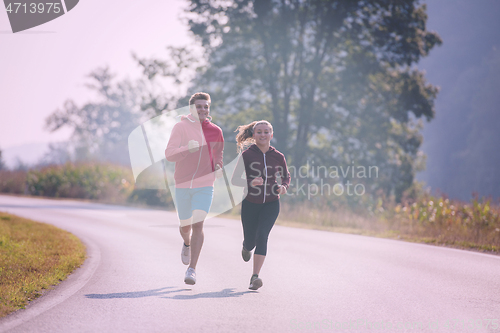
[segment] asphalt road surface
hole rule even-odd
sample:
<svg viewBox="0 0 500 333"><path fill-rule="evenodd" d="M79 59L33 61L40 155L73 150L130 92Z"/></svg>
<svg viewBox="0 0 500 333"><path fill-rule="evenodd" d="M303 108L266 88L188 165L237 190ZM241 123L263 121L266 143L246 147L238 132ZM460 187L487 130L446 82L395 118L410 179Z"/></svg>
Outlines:
<svg viewBox="0 0 500 333"><path fill-rule="evenodd" d="M193 286L184 285L183 279L186 268L180 261L181 240L176 213L70 201L0 196L0 210L57 226L78 236L87 246L88 258L83 266L70 275L68 279L22 310L0 320L0 331L17 332L500 332L500 257L471 252L376 238L275 226L270 235L267 258L261 273L264 285L258 292L247 289L253 266L241 259L242 230L239 220L213 218L205 221L205 241L197 268L197 283Z"/></svg>

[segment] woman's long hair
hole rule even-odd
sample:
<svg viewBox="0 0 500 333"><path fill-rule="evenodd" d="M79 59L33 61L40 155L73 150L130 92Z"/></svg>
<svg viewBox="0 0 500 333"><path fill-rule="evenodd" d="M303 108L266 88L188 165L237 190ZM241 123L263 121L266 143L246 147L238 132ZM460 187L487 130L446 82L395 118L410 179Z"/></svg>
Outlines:
<svg viewBox="0 0 500 333"><path fill-rule="evenodd" d="M236 139L238 151L239 153L255 142L253 135L255 127L260 124L265 124L269 126L272 133L273 129L271 123L265 120L260 120L258 121L254 121L246 125L238 126L235 132L239 132L236 136Z"/></svg>

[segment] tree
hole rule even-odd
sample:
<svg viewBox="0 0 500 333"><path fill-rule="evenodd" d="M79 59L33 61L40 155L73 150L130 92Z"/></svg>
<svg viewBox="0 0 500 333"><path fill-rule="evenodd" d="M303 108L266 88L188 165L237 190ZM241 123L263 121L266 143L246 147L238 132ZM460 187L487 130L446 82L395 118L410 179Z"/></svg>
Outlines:
<svg viewBox="0 0 500 333"><path fill-rule="evenodd" d="M52 132L64 127L72 128L71 146L74 151L73 160L103 160L123 164L129 164L127 145L127 139L132 130L140 124L142 99L144 88L140 81L133 83L126 79L117 83L113 82L113 77L108 68L98 68L89 75L93 82L86 85L91 90L97 93L98 101L89 102L81 107L77 106L72 100L66 100L63 110L58 109L46 119L46 128ZM71 149L65 145L51 147L51 156L58 159L68 160L68 156L62 150Z"/></svg>
<svg viewBox="0 0 500 333"><path fill-rule="evenodd" d="M2 155L2 151L0 148L0 170L6 169L6 166L3 159Z"/></svg>
<svg viewBox="0 0 500 333"><path fill-rule="evenodd" d="M411 184L416 171L422 163L419 152L421 141L419 118L432 119L437 88L427 83L423 74L414 65L442 40L437 34L426 30L426 7L415 0L386 1L314 0L306 1L248 0L219 1L215 0L191 0L188 14L190 30L204 47L207 65L193 81L192 90L208 90L212 95L219 120L227 130L257 118L268 118L274 125L274 144L290 158L290 163L298 167L310 160L326 165L363 165L379 166L381 178L362 181L369 183L373 190L381 189L387 194L395 194L398 199Z"/></svg>
<svg viewBox="0 0 500 333"><path fill-rule="evenodd" d="M167 47L168 55L168 60L141 58L134 53L133 58L142 69L142 73L143 77L141 82L144 87L144 92L142 97L141 110L151 116L156 116L173 109L178 105L179 99L184 93L183 88L189 81L193 79L193 75L201 63L201 59L197 58L194 51L185 47L172 47ZM177 91L172 91L172 87L177 87ZM170 89L165 89L166 85Z"/></svg>

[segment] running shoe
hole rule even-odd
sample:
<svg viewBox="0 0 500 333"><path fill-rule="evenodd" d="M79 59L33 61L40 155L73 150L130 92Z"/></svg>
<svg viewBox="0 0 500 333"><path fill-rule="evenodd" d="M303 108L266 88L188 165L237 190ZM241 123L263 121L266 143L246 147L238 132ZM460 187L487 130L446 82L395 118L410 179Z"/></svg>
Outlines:
<svg viewBox="0 0 500 333"><path fill-rule="evenodd" d="M245 262L248 262L250 260L251 256L251 252L245 249L244 245L242 248L242 257Z"/></svg>
<svg viewBox="0 0 500 333"><path fill-rule="evenodd" d="M183 243L181 254L181 259L183 264L188 265L189 265L190 261L191 252L190 250L190 246L187 246Z"/></svg>
<svg viewBox="0 0 500 333"><path fill-rule="evenodd" d="M196 283L196 273L194 269L192 268L188 268L186 272L184 281L186 284L193 285Z"/></svg>
<svg viewBox="0 0 500 333"><path fill-rule="evenodd" d="M253 274L251 278L249 289L254 290L256 290L260 288L263 284L262 279L259 278L257 274Z"/></svg>

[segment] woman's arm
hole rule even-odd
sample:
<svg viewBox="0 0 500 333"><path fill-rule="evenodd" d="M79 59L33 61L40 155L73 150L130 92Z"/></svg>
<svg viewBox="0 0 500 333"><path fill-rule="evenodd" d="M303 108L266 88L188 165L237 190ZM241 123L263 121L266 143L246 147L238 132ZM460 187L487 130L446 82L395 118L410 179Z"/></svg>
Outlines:
<svg viewBox="0 0 500 333"><path fill-rule="evenodd" d="M279 192L279 194L286 194L287 191L289 187L290 181L290 174L288 170L286 160L284 156L281 164L282 169L281 182L281 186Z"/></svg>
<svg viewBox="0 0 500 333"><path fill-rule="evenodd" d="M245 171L244 160L242 155L239 156L239 157L235 168L231 179L231 184L235 186L244 187L248 186L248 182L246 178Z"/></svg>

